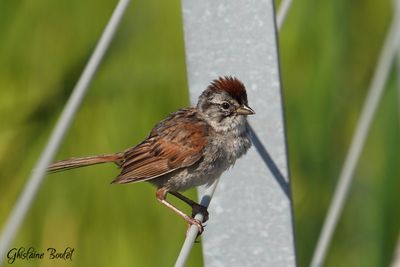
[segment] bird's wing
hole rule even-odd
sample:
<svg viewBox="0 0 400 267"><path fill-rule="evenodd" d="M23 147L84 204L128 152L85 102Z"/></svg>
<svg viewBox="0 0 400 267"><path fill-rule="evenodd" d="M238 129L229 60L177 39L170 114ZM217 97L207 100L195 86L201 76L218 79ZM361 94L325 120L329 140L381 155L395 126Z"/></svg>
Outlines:
<svg viewBox="0 0 400 267"><path fill-rule="evenodd" d="M176 112L155 127L149 137L139 145L125 151L124 161L121 166L122 170L119 176L112 183L124 183L144 181L153 179L181 168L187 167L192 165L202 158L204 149L207 144L206 138L208 127L206 123L198 119L192 118L180 118Z"/></svg>

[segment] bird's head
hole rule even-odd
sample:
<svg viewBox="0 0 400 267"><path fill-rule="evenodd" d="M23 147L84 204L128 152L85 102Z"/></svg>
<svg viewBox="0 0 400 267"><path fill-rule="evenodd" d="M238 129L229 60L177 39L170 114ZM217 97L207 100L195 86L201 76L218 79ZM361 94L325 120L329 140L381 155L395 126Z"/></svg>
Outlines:
<svg viewBox="0 0 400 267"><path fill-rule="evenodd" d="M243 83L235 77L225 76L218 79L214 80L200 96L197 104L197 108L211 126L218 132L224 132L231 131L245 126L247 114L248 115L256 114L248 105L247 95L245 87Z"/></svg>

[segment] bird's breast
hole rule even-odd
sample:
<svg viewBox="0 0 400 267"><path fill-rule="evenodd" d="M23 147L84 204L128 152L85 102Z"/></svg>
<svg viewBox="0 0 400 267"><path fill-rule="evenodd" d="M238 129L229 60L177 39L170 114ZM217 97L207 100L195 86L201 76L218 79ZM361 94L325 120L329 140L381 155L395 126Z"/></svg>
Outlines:
<svg viewBox="0 0 400 267"><path fill-rule="evenodd" d="M167 175L158 181L163 180L162 184L167 184L171 191L184 191L192 187L213 183L216 179L220 177L222 173L234 164L236 160L245 154L251 146L251 142L249 136L248 131L244 131L239 135L233 136L217 134L209 138L208 143L203 152L203 157L197 162L191 166L181 169Z"/></svg>

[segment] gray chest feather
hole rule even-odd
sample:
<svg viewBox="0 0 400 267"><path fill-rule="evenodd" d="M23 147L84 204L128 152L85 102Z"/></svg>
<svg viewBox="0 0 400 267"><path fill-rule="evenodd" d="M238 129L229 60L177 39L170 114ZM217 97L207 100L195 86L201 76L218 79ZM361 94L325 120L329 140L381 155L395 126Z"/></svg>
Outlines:
<svg viewBox="0 0 400 267"><path fill-rule="evenodd" d="M208 146L206 153L208 160L215 163L210 165L216 165L217 169L221 168L225 170L235 163L235 161L247 152L251 145L250 139L248 134L244 133L239 136L226 136L221 135L213 139L210 146Z"/></svg>
<svg viewBox="0 0 400 267"><path fill-rule="evenodd" d="M251 143L248 134L243 134L243 135L230 138L226 136L214 137L205 150L204 153L203 159L193 166L181 171L181 172L175 174L168 182L171 186L171 188L179 191L183 191L194 186L198 186L206 184L210 185L212 183L226 170L230 167L233 166L237 159L244 155L250 147Z"/></svg>
<svg viewBox="0 0 400 267"><path fill-rule="evenodd" d="M209 185L215 181L226 170L230 167L233 166L237 159L244 155L247 152L251 145L250 137L248 131L241 131L240 134L230 133L227 134L215 133L210 137L207 145L203 153L202 159L192 166L185 168L169 174L159 179L157 179L156 184L166 186L172 191L184 191L192 187L207 184Z"/></svg>

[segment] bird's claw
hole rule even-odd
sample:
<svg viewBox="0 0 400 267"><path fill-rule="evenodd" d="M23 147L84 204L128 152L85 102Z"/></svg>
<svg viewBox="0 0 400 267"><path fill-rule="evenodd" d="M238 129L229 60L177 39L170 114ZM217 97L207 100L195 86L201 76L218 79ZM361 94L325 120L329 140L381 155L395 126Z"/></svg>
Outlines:
<svg viewBox="0 0 400 267"><path fill-rule="evenodd" d="M194 225L198 228L198 235L201 235L203 233L204 229L204 227L201 221L197 219L193 218L191 219L193 219L191 223L188 223L191 225L189 226Z"/></svg>
<svg viewBox="0 0 400 267"><path fill-rule="evenodd" d="M192 217L194 218L196 214L200 213L201 214L203 215L203 222L205 222L209 219L209 215L208 211L206 207L198 204L199 205L193 205L192 208Z"/></svg>
<svg viewBox="0 0 400 267"><path fill-rule="evenodd" d="M187 235L192 225L194 225L198 228L198 232L196 238L196 240L198 240L197 239L204 231L205 224L204 226L201 221L197 219L193 218L189 218L191 219L188 222L188 228L186 234ZM196 241L194 241L196 242L198 241Z"/></svg>

